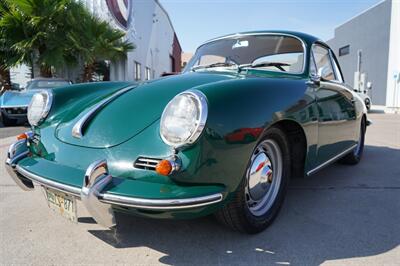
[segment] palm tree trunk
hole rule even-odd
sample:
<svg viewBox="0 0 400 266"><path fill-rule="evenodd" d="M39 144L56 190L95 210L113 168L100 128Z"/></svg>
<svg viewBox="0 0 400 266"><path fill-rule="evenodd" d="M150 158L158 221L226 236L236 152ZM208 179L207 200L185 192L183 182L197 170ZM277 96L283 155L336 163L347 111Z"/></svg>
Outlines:
<svg viewBox="0 0 400 266"><path fill-rule="evenodd" d="M94 64L90 63L88 64L86 64L84 68L83 78L83 82L90 82L92 81L93 73L95 68Z"/></svg>
<svg viewBox="0 0 400 266"><path fill-rule="evenodd" d="M3 67L0 67L0 81L4 87L4 90L9 90L11 87L11 81L10 70Z"/></svg>
<svg viewBox="0 0 400 266"><path fill-rule="evenodd" d="M40 68L40 73L41 77L50 78L52 77L52 74L51 67L45 65L41 65Z"/></svg>

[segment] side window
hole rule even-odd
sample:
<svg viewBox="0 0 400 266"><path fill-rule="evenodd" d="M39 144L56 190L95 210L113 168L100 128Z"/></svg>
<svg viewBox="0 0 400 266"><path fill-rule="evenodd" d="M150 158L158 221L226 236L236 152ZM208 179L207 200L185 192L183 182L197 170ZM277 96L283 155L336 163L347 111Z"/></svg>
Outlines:
<svg viewBox="0 0 400 266"><path fill-rule="evenodd" d="M322 78L326 80L335 80L335 77L333 69L331 63L329 51L326 48L319 45L314 45L312 49L316 66L317 70L317 72L321 77Z"/></svg>
<svg viewBox="0 0 400 266"><path fill-rule="evenodd" d="M334 70L336 78L336 80L342 83L344 82L343 78L340 71L338 63L334 56L333 52L331 50L331 60Z"/></svg>
<svg viewBox="0 0 400 266"><path fill-rule="evenodd" d="M315 75L317 74L316 65L315 67L315 62L313 54L311 54L310 57L310 65L309 70L310 68L310 73L311 75Z"/></svg>

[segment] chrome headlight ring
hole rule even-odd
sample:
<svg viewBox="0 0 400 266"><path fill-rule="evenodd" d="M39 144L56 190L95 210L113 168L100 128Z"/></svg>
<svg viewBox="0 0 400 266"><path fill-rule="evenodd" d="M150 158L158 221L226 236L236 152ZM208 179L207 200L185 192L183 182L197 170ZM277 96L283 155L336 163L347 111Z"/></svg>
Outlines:
<svg viewBox="0 0 400 266"><path fill-rule="evenodd" d="M201 92L197 90L187 90L175 96L166 106L161 117L160 126L160 135L162 139L166 144L171 146L176 149L185 147L191 145L197 141L203 131L206 124L208 113L208 105L206 96ZM181 136L177 135L181 134Z"/></svg>
<svg viewBox="0 0 400 266"><path fill-rule="evenodd" d="M53 101L53 95L50 90L43 90L34 94L28 107L28 119L29 123L33 126L37 126L43 122L47 117L50 111Z"/></svg>

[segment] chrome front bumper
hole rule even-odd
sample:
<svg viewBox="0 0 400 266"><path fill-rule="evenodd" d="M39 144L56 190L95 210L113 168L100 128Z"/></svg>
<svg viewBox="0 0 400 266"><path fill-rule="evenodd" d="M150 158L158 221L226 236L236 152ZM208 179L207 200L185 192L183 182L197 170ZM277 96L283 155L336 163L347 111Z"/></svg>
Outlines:
<svg viewBox="0 0 400 266"><path fill-rule="evenodd" d="M9 147L6 163L7 171L12 178L19 187L24 190L31 190L34 188L33 183L72 195L80 199L86 208L96 221L98 223L109 228L115 226L115 217L112 205L128 207L140 209L163 210L176 210L200 207L216 203L222 201L223 195L220 193L197 197L180 199L150 199L121 196L101 191L112 181L113 177L108 172L107 162L103 160L93 162L87 169L83 180L83 184L81 188L67 185L50 180L30 172L19 166L18 162L29 155L29 151L27 145L27 139L17 141Z"/></svg>

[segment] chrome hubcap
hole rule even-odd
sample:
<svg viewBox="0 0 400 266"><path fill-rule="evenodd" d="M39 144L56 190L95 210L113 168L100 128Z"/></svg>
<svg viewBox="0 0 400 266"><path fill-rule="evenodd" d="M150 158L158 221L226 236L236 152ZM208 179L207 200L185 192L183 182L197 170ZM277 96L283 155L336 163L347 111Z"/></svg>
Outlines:
<svg viewBox="0 0 400 266"><path fill-rule="evenodd" d="M251 213L256 216L260 216L266 213L271 207L275 200L278 193L282 177L282 155L278 144L272 140L266 140L258 145L253 154L251 159L251 163L247 173L247 184L245 189L247 205Z"/></svg>

